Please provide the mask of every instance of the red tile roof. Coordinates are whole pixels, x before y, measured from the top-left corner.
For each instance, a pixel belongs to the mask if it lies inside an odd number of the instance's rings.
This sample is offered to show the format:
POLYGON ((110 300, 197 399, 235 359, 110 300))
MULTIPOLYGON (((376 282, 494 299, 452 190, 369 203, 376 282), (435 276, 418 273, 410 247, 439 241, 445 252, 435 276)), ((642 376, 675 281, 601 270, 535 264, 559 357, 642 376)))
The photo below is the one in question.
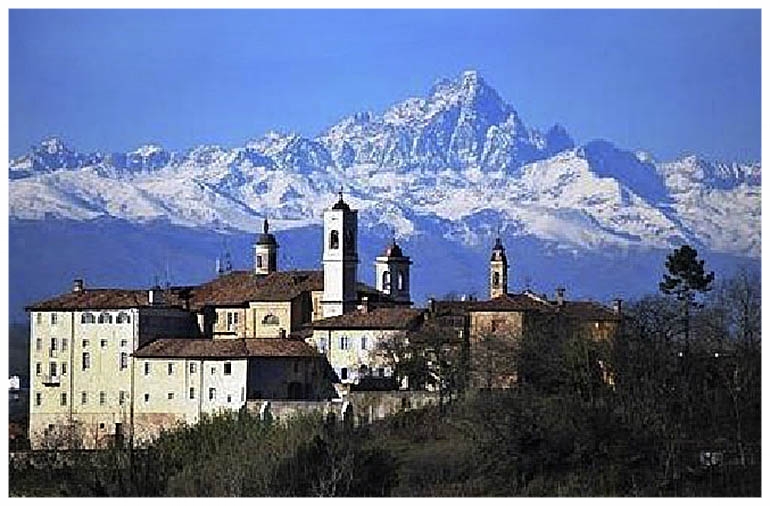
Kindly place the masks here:
MULTIPOLYGON (((58 310, 119 309, 150 307, 148 290, 128 289, 87 288, 81 291, 66 293, 53 298, 37 302, 30 305, 24 309, 41 311, 50 310, 54 311, 58 310)), ((171 289, 161 291, 164 303, 159 306, 165 306, 184 307, 184 301, 182 297, 188 287, 172 287, 171 289)))
POLYGON ((302 341, 275 338, 271 339, 259 338, 233 339, 202 339, 181 338, 177 339, 158 339, 137 350, 133 355, 138 358, 237 358, 260 357, 316 357, 320 356, 316 350, 302 341))
POLYGON ((392 307, 388 308, 378 308, 372 309, 365 313, 361 311, 354 312, 315 321, 310 324, 313 328, 324 329, 387 329, 398 330, 410 328, 423 320, 424 310, 404 307, 392 307))

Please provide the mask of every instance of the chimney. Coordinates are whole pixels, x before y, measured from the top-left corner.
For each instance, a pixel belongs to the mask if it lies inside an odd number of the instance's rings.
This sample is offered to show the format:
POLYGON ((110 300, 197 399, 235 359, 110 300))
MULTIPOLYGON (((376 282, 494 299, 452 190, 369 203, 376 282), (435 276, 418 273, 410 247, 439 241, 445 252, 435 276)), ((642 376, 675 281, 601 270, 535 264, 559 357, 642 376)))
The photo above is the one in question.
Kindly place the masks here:
POLYGON ((369 300, 368 296, 362 296, 361 299, 361 312, 365 314, 369 312, 369 300))
POLYGON ((555 292, 556 294, 556 302, 558 306, 562 306, 564 303, 565 288, 561 287, 558 287, 555 292))
POLYGON ((613 311, 616 315, 620 316, 622 313, 622 298, 618 298, 613 300, 613 311))
POLYGON ((75 279, 73 282, 73 286, 72 291, 73 293, 82 292, 84 289, 84 283, 83 279, 75 279))

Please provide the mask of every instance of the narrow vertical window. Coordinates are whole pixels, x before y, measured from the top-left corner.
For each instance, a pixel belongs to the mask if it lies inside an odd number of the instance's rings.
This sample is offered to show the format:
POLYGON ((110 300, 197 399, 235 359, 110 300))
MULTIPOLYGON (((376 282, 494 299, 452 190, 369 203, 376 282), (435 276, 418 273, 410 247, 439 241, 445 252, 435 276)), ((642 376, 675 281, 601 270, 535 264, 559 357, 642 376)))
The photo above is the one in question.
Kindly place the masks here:
POLYGON ((50 347, 52 352, 56 352, 58 347, 57 344, 57 339, 55 338, 51 338, 50 343, 50 347))
POLYGON ((191 399, 195 399, 195 389, 194 387, 190 387, 189 392, 189 398, 191 399))
POLYGON ((38 362, 37 364, 36 362, 36 376, 40 376, 42 373, 42 363, 38 362))
POLYGON ((173 375, 173 363, 168 363, 167 370, 168 368, 168 375, 173 375))
POLYGON ((90 355, 87 351, 82 354, 82 369, 85 370, 90 369, 91 365, 90 360, 90 355))
POLYGON ((42 396, 39 392, 35 394, 35 402, 36 406, 41 406, 42 402, 42 396))
POLYGON ((42 339, 38 338, 36 340, 36 351, 41 351, 42 349, 42 339))
POLYGON ((119 403, 121 406, 125 404, 126 397, 127 395, 126 391, 122 391, 122 389, 119 393, 119 403))
POLYGON ((128 362, 128 355, 125 351, 120 354, 120 369, 123 370, 127 368, 128 362))
POLYGON ((86 403, 87 405, 87 392, 83 391, 82 393, 81 391, 81 404, 85 405, 86 403))
POLYGON ((51 315, 50 320, 51 318, 51 323, 52 325, 56 325, 58 320, 58 314, 54 312, 52 312, 51 315))
POLYGON ((332 230, 330 234, 329 243, 329 248, 332 249, 338 249, 339 247, 339 232, 336 230, 332 230))
POLYGON ((62 340, 61 347, 62 351, 67 351, 68 349, 68 340, 67 338, 63 338, 62 340))
POLYGON ((214 388, 209 388, 209 399, 210 401, 214 401, 216 398, 216 389, 214 388))
POLYGON ((60 402, 61 406, 66 406, 67 404, 67 394, 62 392, 60 402))
POLYGON ((224 375, 231 375, 231 363, 228 362, 224 364, 224 375))
POLYGON ((103 391, 102 390, 99 394, 99 403, 100 405, 104 405, 106 402, 106 393, 103 391))
POLYGON ((144 363, 144 375, 146 376, 150 374, 150 363, 146 361, 144 363))
POLYGON ((63 362, 62 364, 61 362, 61 374, 63 375, 67 375, 67 371, 68 367, 67 366, 67 362, 63 362))

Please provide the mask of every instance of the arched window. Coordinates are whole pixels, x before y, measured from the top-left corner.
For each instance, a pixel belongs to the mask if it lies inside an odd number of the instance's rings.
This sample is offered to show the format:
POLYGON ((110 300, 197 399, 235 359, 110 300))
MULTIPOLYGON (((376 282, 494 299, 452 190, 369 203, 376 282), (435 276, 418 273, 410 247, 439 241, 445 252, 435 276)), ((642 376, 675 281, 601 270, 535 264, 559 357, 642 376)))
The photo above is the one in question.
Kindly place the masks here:
POLYGON ((99 324, 112 323, 112 315, 108 313, 104 312, 101 312, 98 318, 98 322, 99 324))
POLYGON ((382 275, 382 284, 383 290, 387 291, 390 290, 390 282, 391 284, 390 276, 390 272, 388 271, 384 271, 382 275))
POLYGON ((121 311, 118 315, 116 321, 118 323, 130 323, 130 316, 127 312, 121 311))
POLYGON ((403 272, 399 272, 398 275, 398 281, 397 286, 399 291, 404 290, 404 274, 403 272))
POLYGON ((265 325, 278 325, 280 324, 280 320, 277 316, 272 314, 267 314, 262 320, 262 324, 265 325))
POLYGON ((331 249, 338 249, 339 247, 339 234, 337 230, 332 230, 330 234, 329 247, 331 249))
POLYGON ((494 272, 493 275, 493 287, 499 287, 500 283, 500 273, 498 272, 494 272))
POLYGON ((81 319, 81 323, 84 324, 92 324, 96 322, 96 319, 93 313, 87 312, 82 314, 81 319))
POLYGON ((261 268, 263 267, 263 263, 262 256, 258 256, 260 255, 256 256, 256 266, 257 268, 261 268))

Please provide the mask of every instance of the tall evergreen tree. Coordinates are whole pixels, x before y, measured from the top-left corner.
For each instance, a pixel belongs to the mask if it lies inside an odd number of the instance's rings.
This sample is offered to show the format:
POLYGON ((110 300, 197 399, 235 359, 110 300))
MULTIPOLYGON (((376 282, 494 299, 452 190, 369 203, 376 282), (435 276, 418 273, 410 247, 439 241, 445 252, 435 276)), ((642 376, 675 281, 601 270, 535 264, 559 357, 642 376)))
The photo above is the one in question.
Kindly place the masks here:
POLYGON ((668 255, 665 265, 668 271, 659 284, 659 288, 662 293, 673 297, 682 303, 684 325, 685 351, 689 353, 690 327, 690 309, 697 305, 696 298, 697 294, 703 294, 711 290, 711 285, 714 279, 714 271, 706 273, 704 266, 705 261, 698 259, 697 250, 685 244, 668 255))

